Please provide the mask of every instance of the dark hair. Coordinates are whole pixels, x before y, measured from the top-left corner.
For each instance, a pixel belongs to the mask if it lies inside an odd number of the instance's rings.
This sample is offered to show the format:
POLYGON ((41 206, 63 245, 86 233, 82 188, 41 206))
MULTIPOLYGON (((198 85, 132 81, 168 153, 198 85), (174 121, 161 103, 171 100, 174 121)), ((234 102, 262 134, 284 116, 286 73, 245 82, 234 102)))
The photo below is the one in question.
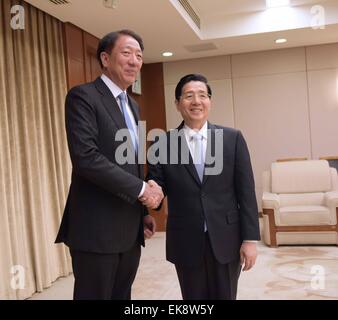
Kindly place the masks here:
POLYGON ((186 75, 180 79, 175 89, 175 99, 178 101, 182 94, 182 90, 185 84, 192 81, 197 81, 205 83, 207 88, 208 93, 210 96, 211 98, 212 92, 212 91, 208 83, 208 81, 206 77, 200 74, 190 74, 186 75))
POLYGON ((104 52, 110 54, 115 45, 116 42, 119 37, 123 35, 129 36, 135 39, 139 44, 142 51, 144 50, 143 40, 142 39, 139 35, 134 32, 133 31, 124 29, 125 30, 121 30, 113 32, 112 32, 104 36, 99 42, 97 50, 97 58, 102 69, 103 67, 101 60, 101 53, 104 52))

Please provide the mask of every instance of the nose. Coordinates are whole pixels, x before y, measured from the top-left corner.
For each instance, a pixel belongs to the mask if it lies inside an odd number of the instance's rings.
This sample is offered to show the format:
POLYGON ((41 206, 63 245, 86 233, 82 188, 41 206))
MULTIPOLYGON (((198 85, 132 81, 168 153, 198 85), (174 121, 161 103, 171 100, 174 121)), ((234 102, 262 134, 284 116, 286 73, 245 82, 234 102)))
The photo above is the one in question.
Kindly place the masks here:
POLYGON ((195 94, 192 96, 192 102, 194 105, 199 104, 201 103, 201 99, 200 99, 199 95, 195 94))

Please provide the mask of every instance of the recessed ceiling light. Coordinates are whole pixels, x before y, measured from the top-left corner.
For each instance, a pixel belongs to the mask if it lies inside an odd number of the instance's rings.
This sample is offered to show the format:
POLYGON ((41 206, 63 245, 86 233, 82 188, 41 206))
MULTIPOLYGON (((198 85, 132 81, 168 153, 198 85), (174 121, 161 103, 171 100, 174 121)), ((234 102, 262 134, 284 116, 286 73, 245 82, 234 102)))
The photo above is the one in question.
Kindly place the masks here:
POLYGON ((290 4, 290 0, 266 0, 266 7, 269 8, 274 8, 278 7, 289 6, 290 4))
POLYGON ((162 56, 166 57, 170 57, 174 55, 173 54, 172 52, 164 52, 163 51, 162 56))
POLYGON ((287 39, 283 38, 279 38, 281 39, 276 39, 275 42, 277 44, 283 43, 287 42, 287 39))

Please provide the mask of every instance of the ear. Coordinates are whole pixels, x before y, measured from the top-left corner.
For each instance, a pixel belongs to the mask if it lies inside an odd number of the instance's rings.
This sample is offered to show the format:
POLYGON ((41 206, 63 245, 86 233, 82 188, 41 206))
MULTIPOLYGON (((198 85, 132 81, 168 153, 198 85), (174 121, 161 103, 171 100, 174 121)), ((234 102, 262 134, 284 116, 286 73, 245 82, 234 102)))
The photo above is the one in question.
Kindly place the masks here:
POLYGON ((101 52, 100 56, 101 62, 104 68, 106 68, 108 65, 109 55, 105 52, 101 52))
POLYGON ((175 100, 175 103, 177 111, 180 111, 179 102, 176 98, 175 100))

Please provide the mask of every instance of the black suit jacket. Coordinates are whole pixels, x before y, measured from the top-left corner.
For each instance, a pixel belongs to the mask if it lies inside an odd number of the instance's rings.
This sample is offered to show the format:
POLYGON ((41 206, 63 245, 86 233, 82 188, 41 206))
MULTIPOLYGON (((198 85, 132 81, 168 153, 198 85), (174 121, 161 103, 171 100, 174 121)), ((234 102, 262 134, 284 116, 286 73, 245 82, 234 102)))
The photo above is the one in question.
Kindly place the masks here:
MULTIPOLYGON (((143 227, 143 216, 146 211, 137 199, 142 187, 143 179, 143 167, 137 164, 118 165, 115 159, 115 151, 122 142, 115 141, 115 135, 118 129, 127 128, 123 116, 113 95, 100 77, 93 82, 72 88, 69 92, 66 99, 66 127, 69 151, 73 167, 70 189, 62 221, 56 242, 63 242, 73 249, 90 252, 103 253, 114 253, 127 251, 137 241, 144 246, 143 227)), ((136 122, 139 120, 139 112, 135 101, 129 98, 129 103, 133 112, 136 122)))
MULTIPOLYGON (((178 164, 165 163, 154 165, 148 164, 148 179, 153 179, 163 187, 168 200, 168 214, 166 234, 166 252, 168 260, 175 264, 195 266, 202 262, 204 242, 204 221, 206 221, 211 244, 216 258, 222 265, 238 258, 241 244, 243 240, 259 240, 258 212, 255 194, 254 181, 248 148, 240 131, 230 128, 225 128, 208 123, 208 129, 211 129, 211 135, 207 143, 207 148, 211 148, 213 154, 215 143, 215 129, 223 129, 223 171, 217 175, 204 175, 203 183, 201 183, 191 157, 189 164, 181 164, 180 154, 181 147, 188 148, 184 133, 179 140, 178 149, 170 150, 169 142, 167 146, 168 160, 172 152, 178 153, 178 164)), ((170 141, 170 134, 167 132, 167 141, 170 141)), ((181 130, 183 123, 176 129, 181 130)))

